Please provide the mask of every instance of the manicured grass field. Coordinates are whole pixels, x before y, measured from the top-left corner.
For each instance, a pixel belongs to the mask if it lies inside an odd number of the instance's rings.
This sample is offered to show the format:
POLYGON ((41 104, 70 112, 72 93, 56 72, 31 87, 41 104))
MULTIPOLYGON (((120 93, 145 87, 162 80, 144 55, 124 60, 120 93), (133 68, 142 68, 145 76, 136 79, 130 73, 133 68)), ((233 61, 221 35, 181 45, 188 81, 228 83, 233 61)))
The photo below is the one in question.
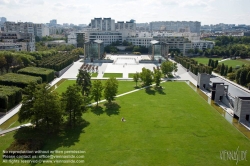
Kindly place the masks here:
POLYGON ((103 77, 107 77, 110 78, 108 77, 122 78, 123 77, 123 73, 104 73, 103 77))
MULTIPOLYGON (((118 94, 120 94, 136 89, 134 88, 136 84, 134 83, 136 82, 130 81, 118 81, 119 84, 118 89, 118 94)), ((77 82, 74 80, 65 80, 64 82, 60 84, 56 90, 56 93, 57 91, 60 95, 63 92, 65 92, 68 86, 71 85, 75 84, 77 82)), ((103 84, 104 85, 106 81, 107 80, 101 80, 103 84)), ((93 79, 92 82, 94 81, 93 79)), ((138 84, 139 86, 139 83, 138 84)))
MULTIPOLYGON (((199 63, 207 65, 208 64, 209 58, 201 57, 199 58, 191 58, 193 59, 197 61, 199 62, 197 63, 199 63)), ((221 58, 211 58, 211 59, 215 60, 219 60, 218 61, 223 59, 221 58)))
POLYGON ((231 65, 234 69, 238 64, 240 67, 244 64, 247 65, 250 65, 250 61, 249 61, 242 59, 238 59, 236 60, 228 60, 221 62, 220 63, 220 64, 224 63, 224 65, 228 65, 230 67, 231 65))
MULTIPOLYGON (((194 92, 186 83, 180 82, 167 82, 162 84, 164 91, 157 91, 153 89, 147 90, 143 90, 120 97, 116 99, 117 106, 112 109, 108 109, 104 106, 97 108, 93 108, 83 115, 84 119, 90 123, 83 130, 73 129, 59 139, 51 137, 43 150, 58 150, 62 151, 75 150, 82 150, 86 151, 83 165, 100 165, 104 166, 115 165, 203 165, 236 165, 236 161, 231 160, 225 161, 220 159, 220 152, 225 150, 230 151, 236 151, 239 146, 239 151, 250 151, 250 141, 238 131, 201 97, 194 92), (126 118, 126 122, 121 122, 122 117, 126 118)), ((4 137, 0 137, 0 140, 5 143, 0 145, 0 155, 2 155, 2 150, 6 148, 13 141, 12 136, 12 132, 4 137)), ((249 155, 247 152, 247 161, 239 161, 237 165, 249 165, 249 155)), ((61 164, 49 164, 61 166, 61 164)), ((63 164, 64 165, 72 165, 70 164, 63 164)))
POLYGON ((98 73, 91 73, 91 77, 97 77, 98 75, 98 73))
POLYGON ((136 74, 134 73, 129 73, 129 78, 134 78, 132 77, 136 74))

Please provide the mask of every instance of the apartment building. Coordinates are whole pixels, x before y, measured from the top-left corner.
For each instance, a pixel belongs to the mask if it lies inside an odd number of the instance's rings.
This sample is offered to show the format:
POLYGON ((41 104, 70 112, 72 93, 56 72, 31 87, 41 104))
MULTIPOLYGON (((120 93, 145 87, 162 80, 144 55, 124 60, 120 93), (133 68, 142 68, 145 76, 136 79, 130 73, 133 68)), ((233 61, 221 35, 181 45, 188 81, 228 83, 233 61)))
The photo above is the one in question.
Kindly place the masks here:
POLYGON ((115 29, 118 30, 125 30, 123 29, 130 30, 134 30, 135 32, 136 28, 136 22, 135 24, 134 20, 129 20, 131 21, 125 21, 127 22, 121 21, 117 21, 119 22, 115 23, 115 29))
POLYGON ((1 50, 8 50, 25 51, 35 51, 35 39, 33 35, 29 33, 25 33, 9 32, 4 32, 0 33, 0 38, 1 50))
POLYGON ((95 18, 91 20, 91 28, 93 29, 97 29, 101 31, 114 31, 115 29, 115 21, 113 19, 109 18, 95 18))
POLYGON ((29 22, 16 22, 18 23, 12 22, 5 22, 4 25, 4 32, 6 32, 29 33, 35 36, 41 37, 40 38, 45 36, 49 36, 49 31, 47 26, 43 24, 36 24, 29 22))

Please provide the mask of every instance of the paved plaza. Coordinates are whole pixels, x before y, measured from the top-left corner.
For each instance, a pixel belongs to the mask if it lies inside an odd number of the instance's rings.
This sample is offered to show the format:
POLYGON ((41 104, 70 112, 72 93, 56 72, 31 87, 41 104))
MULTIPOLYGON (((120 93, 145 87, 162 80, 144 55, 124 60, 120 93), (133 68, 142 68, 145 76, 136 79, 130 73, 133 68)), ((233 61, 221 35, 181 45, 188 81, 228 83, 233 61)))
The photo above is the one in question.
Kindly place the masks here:
MULTIPOLYGON (((133 78, 129 78, 129 73, 132 73, 141 72, 143 67, 144 67, 153 71, 153 68, 158 66, 161 64, 145 63, 139 63, 139 60, 145 60, 145 59, 149 60, 151 58, 147 55, 142 55, 138 56, 134 55, 107 55, 107 58, 110 59, 114 60, 114 63, 88 63, 91 65, 98 66, 98 74, 96 78, 100 79, 104 79, 103 78, 104 73, 123 73, 123 78, 120 79, 131 79, 133 78)), ((52 85, 56 84, 59 80, 63 78, 70 79, 76 79, 78 72, 83 63, 81 58, 71 66, 61 77, 54 80, 51 84, 52 85)), ((195 86, 197 84, 196 80, 191 76, 189 72, 179 64, 178 65, 178 71, 172 74, 175 76, 174 80, 188 80, 192 82, 195 86)))

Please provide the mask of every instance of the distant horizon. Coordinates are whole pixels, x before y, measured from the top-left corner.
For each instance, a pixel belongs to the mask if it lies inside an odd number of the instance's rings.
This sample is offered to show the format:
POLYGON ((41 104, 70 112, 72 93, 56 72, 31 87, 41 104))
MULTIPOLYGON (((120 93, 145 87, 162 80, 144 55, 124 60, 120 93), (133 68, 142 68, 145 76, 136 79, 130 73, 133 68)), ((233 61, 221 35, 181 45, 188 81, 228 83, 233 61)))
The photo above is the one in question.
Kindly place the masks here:
MULTIPOLYGON (((238 23, 240 24, 230 23, 223 23, 223 22, 212 24, 202 24, 202 22, 200 21, 197 22, 201 22, 201 26, 208 25, 226 24, 230 25, 231 24, 235 24, 236 26, 239 25, 250 25, 250 24, 238 23)), ((8 23, 8 21, 11 22, 30 22, 38 24, 46 24, 50 23, 50 19, 48 22, 44 23, 39 22, 25 21, 18 20, 16 21, 8 20, 8 19, 9 18, 5 17, 7 20, 8 23)), ((66 24, 70 24, 68 25, 72 24, 76 25, 83 24, 87 25, 91 23, 90 22, 89 20, 89 23, 81 23, 77 24, 65 22, 61 23, 56 23, 60 25, 66 24)), ((179 22, 186 21, 188 22, 191 21, 193 20, 175 20, 177 21, 173 20, 164 20, 167 21, 172 21, 174 22, 181 21, 179 22)), ((138 22, 135 20, 137 25, 137 23, 139 24, 142 23, 147 23, 149 24, 151 22, 162 22, 160 21, 141 22, 138 22)), ((132 19, 127 19, 129 20, 118 20, 121 21, 128 21, 132 19)), ((101 18, 99 17, 95 17, 90 19, 90 20, 92 19, 97 18, 101 18)), ((117 20, 116 22, 115 18, 112 18, 110 19, 114 19, 115 20, 115 23, 117 23, 117 20)), ((105 18, 109 18, 111 17, 105 17, 105 18)), ((192 21, 194 22, 196 22, 196 21, 192 21)), ((58 21, 57 18, 56 20, 58 21)), ((2 17, 4 17, 3 15, 2 17)), ((102 17, 103 19, 104 17, 102 17)), ((53 20, 52 18, 51 20, 53 20)))
POLYGON ((39 23, 49 23, 50 20, 55 19, 57 20, 58 24, 71 23, 76 25, 83 24, 90 24, 91 19, 101 17, 109 17, 117 21, 128 21, 132 19, 136 20, 136 23, 148 23, 154 21, 199 21, 203 25, 217 24, 221 23, 228 24, 243 24, 250 25, 250 11, 247 7, 250 6, 250 0, 222 0, 218 1, 214 0, 190 0, 186 1, 180 0, 159 0, 155 1, 147 0, 129 0, 125 1, 121 0, 109 0, 108 2, 103 0, 96 0, 95 3, 83 2, 80 0, 55 0, 51 1, 47 0, 0 0, 0 17, 6 17, 7 21, 11 21, 18 22, 16 21, 39 23))

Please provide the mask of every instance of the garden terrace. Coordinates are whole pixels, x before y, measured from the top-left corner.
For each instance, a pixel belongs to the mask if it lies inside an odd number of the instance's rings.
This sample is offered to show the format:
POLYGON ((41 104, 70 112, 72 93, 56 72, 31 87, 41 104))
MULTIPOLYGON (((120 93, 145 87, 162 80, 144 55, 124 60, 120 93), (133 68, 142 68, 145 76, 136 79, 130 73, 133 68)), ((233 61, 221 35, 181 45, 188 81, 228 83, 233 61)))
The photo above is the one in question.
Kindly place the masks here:
POLYGON ((42 83, 42 78, 40 77, 31 76, 27 75, 12 73, 7 73, 7 74, 0 76, 0 85, 11 86, 16 86, 21 88, 25 88, 30 82, 41 83, 42 83))
POLYGON ((54 78, 54 70, 50 69, 35 67, 27 67, 25 68, 24 68, 18 71, 18 73, 28 75, 40 77, 42 78, 43 82, 47 82, 47 83, 51 82, 54 78))

